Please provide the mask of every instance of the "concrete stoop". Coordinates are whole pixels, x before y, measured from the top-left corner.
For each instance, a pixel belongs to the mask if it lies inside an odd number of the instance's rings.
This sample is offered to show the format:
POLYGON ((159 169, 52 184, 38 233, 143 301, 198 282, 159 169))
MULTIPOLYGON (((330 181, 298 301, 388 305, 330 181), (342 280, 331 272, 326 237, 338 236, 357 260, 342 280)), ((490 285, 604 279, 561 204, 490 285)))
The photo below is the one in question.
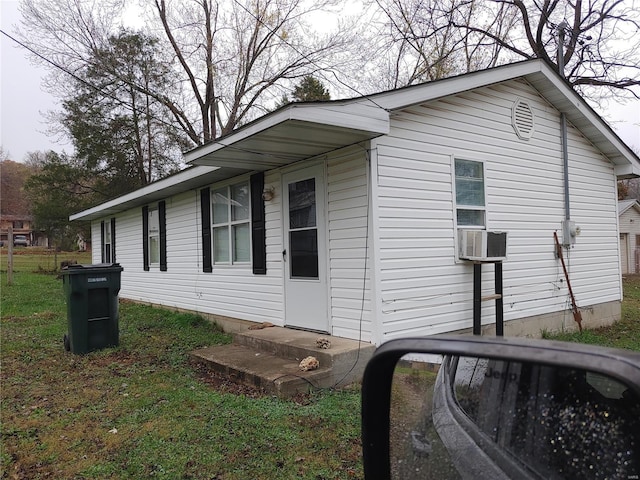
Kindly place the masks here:
POLYGON ((233 344, 216 346, 196 350, 190 353, 192 359, 205 364, 213 370, 245 384, 261 388, 270 393, 283 398, 291 397, 299 393, 305 393, 315 388, 325 388, 340 387, 361 381, 365 365, 375 349, 372 344, 314 333, 278 327, 270 327, 258 330, 247 330, 233 334, 233 344), (301 371, 299 367, 300 361, 309 356, 315 357, 319 363, 319 368, 309 371, 301 371), (316 340, 321 337, 328 339, 332 346, 328 349, 321 349, 316 346, 316 340))

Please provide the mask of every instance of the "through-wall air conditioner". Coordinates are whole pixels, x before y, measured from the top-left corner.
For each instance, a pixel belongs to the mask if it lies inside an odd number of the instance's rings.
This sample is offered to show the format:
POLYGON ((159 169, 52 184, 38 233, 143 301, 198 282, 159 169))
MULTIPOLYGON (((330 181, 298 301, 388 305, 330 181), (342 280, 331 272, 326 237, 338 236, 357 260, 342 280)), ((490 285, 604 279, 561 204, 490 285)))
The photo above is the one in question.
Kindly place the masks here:
POLYGON ((507 239, 507 232, 490 231, 482 230, 459 229, 458 232, 459 259, 478 261, 501 261, 506 259, 507 239))

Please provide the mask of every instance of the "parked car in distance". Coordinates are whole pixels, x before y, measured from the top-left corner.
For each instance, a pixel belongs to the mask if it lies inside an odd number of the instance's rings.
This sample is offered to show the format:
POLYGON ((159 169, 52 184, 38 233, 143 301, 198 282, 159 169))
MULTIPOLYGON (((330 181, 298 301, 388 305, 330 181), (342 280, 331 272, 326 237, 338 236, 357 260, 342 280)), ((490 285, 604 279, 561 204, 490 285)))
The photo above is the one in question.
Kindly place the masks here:
POLYGON ((26 236, 24 235, 14 235, 13 238, 13 243, 14 247, 20 246, 24 246, 24 247, 28 246, 28 241, 26 236))

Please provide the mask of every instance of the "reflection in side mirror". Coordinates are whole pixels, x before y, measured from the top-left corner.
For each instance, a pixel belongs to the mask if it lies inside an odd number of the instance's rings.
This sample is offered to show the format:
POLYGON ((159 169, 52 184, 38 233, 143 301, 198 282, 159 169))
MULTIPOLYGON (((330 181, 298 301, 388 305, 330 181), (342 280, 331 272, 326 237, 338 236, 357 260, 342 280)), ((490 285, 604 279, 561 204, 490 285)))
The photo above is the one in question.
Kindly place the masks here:
POLYGON ((436 383, 439 365, 433 363, 419 355, 407 355, 398 362, 394 371, 391 395, 390 422, 390 451, 391 479, 456 479, 460 477, 444 444, 440 439, 432 421, 433 413, 434 388, 436 383))
POLYGON ((519 362, 465 357, 446 357, 439 376, 432 372, 434 366, 421 360, 420 355, 407 355, 399 361, 394 372, 390 418, 390 437, 392 478, 498 478, 506 472, 515 473, 518 478, 526 477, 528 472, 534 472, 542 478, 638 478, 640 467, 638 463, 640 439, 640 405, 637 395, 618 381, 603 375, 583 370, 519 362))
MULTIPOLYGON (((513 349, 513 340, 496 339, 474 340, 462 337, 454 342, 470 342, 465 348, 440 346, 436 348, 378 349, 388 358, 371 362, 380 375, 388 372, 388 397, 379 389, 370 387, 375 374, 368 366, 363 385, 363 442, 366 478, 421 479, 481 479, 532 478, 571 479, 640 478, 640 355, 624 352, 625 358, 605 358, 595 354, 605 349, 573 345, 563 354, 561 344, 546 342, 551 345, 548 351, 541 350, 545 341, 517 340, 523 344, 513 349), (373 392, 380 398, 388 398, 386 417, 377 419, 379 426, 368 425, 376 411, 379 417, 382 411, 379 405, 370 409, 365 405, 373 392), (439 357, 427 353, 445 354, 439 357)), ((374 383, 384 384, 385 380, 378 376, 374 383)))

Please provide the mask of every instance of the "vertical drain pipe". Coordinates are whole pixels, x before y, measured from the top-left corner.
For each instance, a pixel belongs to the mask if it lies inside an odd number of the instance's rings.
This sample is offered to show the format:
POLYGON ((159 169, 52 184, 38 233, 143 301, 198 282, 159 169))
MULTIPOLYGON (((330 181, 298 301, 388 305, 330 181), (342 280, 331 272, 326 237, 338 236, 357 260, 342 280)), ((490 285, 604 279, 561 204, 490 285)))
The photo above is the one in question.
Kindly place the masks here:
MULTIPOLYGON (((571 244, 570 235, 571 230, 570 219, 569 173, 568 142, 568 138, 566 114, 561 111, 560 118, 560 130, 562 147, 564 186, 564 199, 565 219, 563 223, 563 245, 569 248, 571 244)), ((558 241, 557 233, 554 231, 554 237, 557 249, 557 255, 560 259, 564 272, 572 304, 572 308, 574 319, 578 325, 580 333, 582 331, 582 320, 581 313, 576 303, 569 277, 569 274, 564 259, 562 249, 558 241)), ((564 50, 563 52, 565 29, 569 26, 564 20, 557 26, 558 38, 558 43, 557 60, 559 72, 563 79, 565 78, 564 71, 565 67, 564 60, 564 50)))
MULTIPOLYGON (((564 184, 564 197, 565 223, 569 224, 570 218, 569 176, 568 141, 567 124, 565 112, 561 112, 560 117, 560 129, 562 149, 564 184)), ((564 20, 557 26, 558 40, 557 61, 559 73, 565 79, 564 70, 565 68, 563 46, 564 46, 565 30, 569 25, 564 20)), ((563 245, 569 245, 569 240, 564 233, 563 238, 563 245)), ((568 225, 563 229, 563 233, 568 231, 568 225)))
MULTIPOLYGON (((569 184, 569 165, 568 150, 567 125, 565 113, 564 112, 560 114, 561 139, 562 145, 564 187, 564 198, 565 220, 568 224, 570 220, 570 207, 569 184)), ((570 244, 567 238, 563 238, 563 243, 566 245, 570 244)))

